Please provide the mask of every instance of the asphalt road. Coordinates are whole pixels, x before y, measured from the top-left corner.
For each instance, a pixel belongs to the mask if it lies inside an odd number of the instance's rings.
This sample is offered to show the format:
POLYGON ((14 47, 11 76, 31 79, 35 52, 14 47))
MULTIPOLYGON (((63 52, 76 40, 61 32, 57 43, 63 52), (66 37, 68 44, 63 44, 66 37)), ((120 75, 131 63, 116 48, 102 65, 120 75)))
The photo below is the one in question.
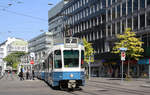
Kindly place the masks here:
MULTIPOLYGON (((33 80, 25 80, 21 81, 16 77, 10 78, 12 77, 5 78, 5 77, 0 80, 0 95, 149 95, 150 91, 149 90, 150 88, 142 87, 137 85, 133 85, 127 84, 129 85, 123 85, 115 83, 110 83, 105 81, 105 82, 100 80, 96 80, 96 81, 91 79, 90 81, 88 80, 86 81, 86 85, 79 90, 69 91, 67 91, 55 90, 50 87, 44 82, 40 80, 37 79, 33 80)), ((114 80, 109 80, 112 81, 114 80)), ((137 82, 138 84, 138 81, 137 82)))

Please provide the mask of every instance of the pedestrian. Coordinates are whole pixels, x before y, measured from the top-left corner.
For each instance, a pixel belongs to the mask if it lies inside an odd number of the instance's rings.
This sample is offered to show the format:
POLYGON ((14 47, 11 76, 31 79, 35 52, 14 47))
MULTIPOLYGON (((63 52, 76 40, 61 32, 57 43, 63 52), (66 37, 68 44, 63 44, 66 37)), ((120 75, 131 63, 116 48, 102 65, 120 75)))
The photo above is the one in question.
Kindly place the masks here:
POLYGON ((29 78, 29 71, 27 69, 26 76, 27 81, 29 78))
POLYGON ((24 80, 22 68, 18 76, 20 77, 20 80, 24 80))
POLYGON ((6 70, 4 74, 6 81, 8 78, 8 72, 6 70))
POLYGON ((13 79, 13 71, 10 71, 10 75, 12 81, 13 79))
POLYGON ((35 73, 34 75, 34 70, 32 70, 32 77, 34 81, 35 73))

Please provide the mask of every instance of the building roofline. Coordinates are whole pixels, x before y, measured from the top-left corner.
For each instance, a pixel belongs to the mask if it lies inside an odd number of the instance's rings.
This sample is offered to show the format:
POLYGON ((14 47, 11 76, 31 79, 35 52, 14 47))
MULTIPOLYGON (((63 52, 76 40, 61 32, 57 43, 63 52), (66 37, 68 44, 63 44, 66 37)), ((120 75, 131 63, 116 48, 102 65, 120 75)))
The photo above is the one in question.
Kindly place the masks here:
POLYGON ((1 46, 5 44, 8 40, 5 41, 0 44, 0 46, 1 46))

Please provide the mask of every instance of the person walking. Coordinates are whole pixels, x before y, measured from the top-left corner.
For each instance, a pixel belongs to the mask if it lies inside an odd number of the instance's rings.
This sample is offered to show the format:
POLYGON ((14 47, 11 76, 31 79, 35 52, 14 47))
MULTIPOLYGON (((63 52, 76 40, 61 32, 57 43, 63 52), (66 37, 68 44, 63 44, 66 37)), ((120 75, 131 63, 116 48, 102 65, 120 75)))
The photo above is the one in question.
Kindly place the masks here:
POLYGON ((29 78, 29 71, 27 69, 26 76, 27 81, 29 78))
POLYGON ((24 80, 23 73, 22 68, 19 74, 20 80, 24 80))
POLYGON ((34 81, 35 74, 33 69, 32 71, 32 77, 34 81))

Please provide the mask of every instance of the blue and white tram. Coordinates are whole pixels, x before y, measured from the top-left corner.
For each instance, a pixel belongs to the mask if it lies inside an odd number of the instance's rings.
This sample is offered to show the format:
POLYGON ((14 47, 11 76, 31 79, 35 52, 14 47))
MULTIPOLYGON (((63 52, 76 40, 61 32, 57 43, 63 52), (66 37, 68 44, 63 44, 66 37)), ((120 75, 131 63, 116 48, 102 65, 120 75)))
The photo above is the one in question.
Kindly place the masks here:
MULTIPOLYGON (((80 43, 77 38, 66 38, 63 43, 58 43, 53 45, 53 46, 49 52, 43 63, 42 68, 44 71, 44 80, 51 85, 53 86, 51 87, 69 88, 75 88, 80 86, 84 86, 85 82, 85 78, 83 65, 84 57, 84 48, 83 44, 80 43)), ((42 73, 41 75, 43 75, 42 73)))

